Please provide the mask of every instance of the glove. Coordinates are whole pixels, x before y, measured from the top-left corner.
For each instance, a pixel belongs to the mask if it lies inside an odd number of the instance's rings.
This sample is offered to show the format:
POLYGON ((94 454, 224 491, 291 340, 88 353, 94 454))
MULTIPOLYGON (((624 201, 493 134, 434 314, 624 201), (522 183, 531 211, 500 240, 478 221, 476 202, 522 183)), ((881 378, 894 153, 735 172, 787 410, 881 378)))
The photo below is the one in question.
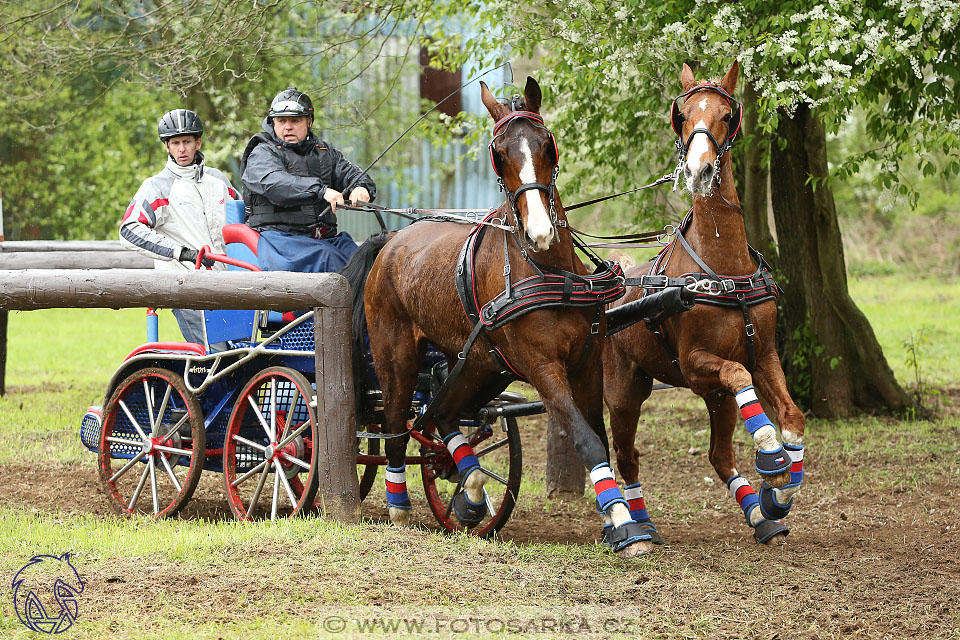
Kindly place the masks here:
MULTIPOLYGON (((180 261, 188 263, 192 265, 196 265, 196 262, 199 255, 199 251, 185 247, 181 252, 180 261)), ((204 257, 202 261, 203 266, 210 268, 214 266, 215 262, 212 258, 204 257)))

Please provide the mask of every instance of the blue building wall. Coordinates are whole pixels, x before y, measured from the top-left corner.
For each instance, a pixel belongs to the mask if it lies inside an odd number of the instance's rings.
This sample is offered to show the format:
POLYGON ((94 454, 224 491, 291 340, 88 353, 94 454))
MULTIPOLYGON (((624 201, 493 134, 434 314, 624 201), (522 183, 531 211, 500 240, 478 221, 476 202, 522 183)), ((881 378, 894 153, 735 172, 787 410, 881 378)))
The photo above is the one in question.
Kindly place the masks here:
MULTIPOLYGON (((462 157, 468 149, 462 142, 452 142, 444 147, 434 148, 430 142, 419 137, 415 128, 397 146, 419 148, 419 153, 410 154, 415 160, 408 166, 389 168, 390 151, 370 172, 378 187, 377 203, 393 208, 467 208, 480 209, 498 207, 504 200, 485 149, 474 159, 462 157)), ((338 217, 340 230, 348 231, 357 242, 380 230, 374 215, 343 211, 338 217)), ((489 117, 481 100, 479 82, 474 82, 462 92, 462 107, 465 112, 482 115, 489 124, 489 117)), ((501 69, 482 78, 490 87, 498 87, 510 80, 508 71, 501 69)), ((388 214, 386 221, 389 228, 396 229, 409 223, 405 218, 388 214)), ((465 65, 462 75, 463 84, 472 79, 473 72, 465 65)))

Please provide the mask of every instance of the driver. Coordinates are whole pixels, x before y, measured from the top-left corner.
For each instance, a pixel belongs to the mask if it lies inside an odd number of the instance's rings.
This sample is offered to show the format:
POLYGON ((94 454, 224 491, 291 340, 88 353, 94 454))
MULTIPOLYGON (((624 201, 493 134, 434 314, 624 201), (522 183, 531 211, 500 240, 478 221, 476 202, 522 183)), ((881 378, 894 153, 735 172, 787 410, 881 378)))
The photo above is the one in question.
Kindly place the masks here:
POLYGON ((346 159, 341 152, 316 136, 311 129, 314 119, 313 103, 306 94, 291 86, 276 95, 263 122, 263 130, 250 140, 242 156, 241 171, 245 202, 246 224, 260 232, 257 255, 261 269, 307 272, 340 271, 358 247, 348 233, 337 231, 336 206, 345 203, 345 190, 349 189, 348 198, 352 203, 372 201, 376 193, 376 185, 359 167, 346 159))
MULTIPOLYGON (((124 245, 155 260, 155 269, 194 270, 200 247, 208 246, 221 255, 226 250, 221 231, 226 221, 225 202, 240 199, 228 179, 219 170, 205 166, 202 151, 203 124, 195 112, 185 109, 174 109, 164 114, 158 125, 158 134, 168 153, 166 165, 160 173, 145 180, 128 206, 120 224, 119 237, 124 245)), ((185 339, 203 345, 203 325, 201 311, 174 308, 174 313, 185 339)), ((205 258, 203 264, 216 270, 225 268, 224 264, 205 258)))

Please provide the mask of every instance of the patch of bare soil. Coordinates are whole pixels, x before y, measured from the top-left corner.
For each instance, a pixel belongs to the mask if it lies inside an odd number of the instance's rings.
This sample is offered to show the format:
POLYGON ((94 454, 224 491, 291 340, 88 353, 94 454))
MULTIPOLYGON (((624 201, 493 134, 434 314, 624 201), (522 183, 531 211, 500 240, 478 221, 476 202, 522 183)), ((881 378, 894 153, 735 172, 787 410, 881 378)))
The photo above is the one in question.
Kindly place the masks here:
MULTIPOLYGON (((702 634, 708 637, 786 637, 957 638, 960 631, 960 484, 960 389, 944 395, 944 417, 929 426, 930 455, 921 460, 861 451, 854 444, 832 442, 829 423, 817 423, 822 431, 808 430, 804 485, 786 522, 793 528, 788 537, 768 546, 756 545, 739 509, 710 466, 706 454, 708 436, 702 435, 702 446, 677 451, 678 443, 649 424, 640 427, 641 476, 653 518, 667 544, 653 552, 653 564, 640 573, 626 563, 612 575, 598 575, 589 597, 570 592, 570 604, 601 604, 632 615, 669 612, 647 620, 651 626, 636 635, 668 635, 677 620, 688 626, 701 617, 717 623, 702 634), (597 592, 607 594, 597 603, 597 592)), ((88 464, 53 467, 0 465, 0 503, 32 510, 104 514, 113 512, 100 487, 93 454, 88 464)), ((519 544, 553 542, 593 545, 600 533, 600 520, 589 491, 582 498, 544 500, 538 495, 523 495, 500 537, 519 544)), ((205 474, 195 498, 181 517, 229 518, 219 475, 205 474)), ((523 425, 524 474, 542 475, 545 462, 545 421, 539 417, 523 425)), ((698 432, 707 425, 706 415, 687 409, 656 426, 698 432)), ((524 596, 531 605, 555 592, 558 585, 532 581, 524 596)), ((387 509, 369 499, 363 506, 363 517, 385 522, 387 509)), ((203 576, 176 575, 177 588, 203 591, 203 576)), ((412 518, 430 529, 437 526, 425 505, 417 505, 412 518)), ((748 467, 753 452, 738 447, 742 467, 748 467)), ((381 585, 383 577, 370 573, 370 588, 381 585)), ((487 577, 481 564, 473 577, 478 583, 487 577)), ((200 593, 198 603, 212 595, 200 593)))

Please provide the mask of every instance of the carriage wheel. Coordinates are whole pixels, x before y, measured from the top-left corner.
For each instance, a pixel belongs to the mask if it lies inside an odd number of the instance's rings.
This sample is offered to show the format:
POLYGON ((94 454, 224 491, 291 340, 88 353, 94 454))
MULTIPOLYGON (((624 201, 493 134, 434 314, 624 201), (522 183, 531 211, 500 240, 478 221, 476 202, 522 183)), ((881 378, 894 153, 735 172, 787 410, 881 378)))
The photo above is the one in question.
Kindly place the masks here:
POLYGON ((205 431, 200 403, 188 390, 182 377, 168 370, 159 368, 145 368, 135 372, 122 381, 107 401, 99 443, 98 462, 100 477, 115 507, 125 514, 144 513, 157 517, 173 516, 181 510, 196 489, 205 461, 205 431))
POLYGON ((270 367, 259 372, 244 386, 233 409, 224 440, 223 467, 226 495, 231 509, 237 519, 248 520, 260 517, 272 520, 299 515, 312 508, 317 488, 313 441, 316 424, 314 409, 309 406, 315 394, 310 382, 298 371, 284 367, 270 367))
POLYGON ((488 515, 475 527, 468 529, 461 524, 452 511, 452 499, 461 491, 455 463, 448 452, 424 453, 430 460, 421 466, 423 483, 429 507, 443 527, 450 531, 464 530, 481 537, 490 537, 502 528, 509 518, 515 505, 520 486, 522 469, 521 443, 516 419, 508 416, 495 425, 462 426, 461 430, 475 452, 481 466, 480 472, 488 476, 484 489, 488 515))
MULTIPOLYGON (((369 493, 375 482, 380 465, 372 463, 358 463, 357 468, 359 487, 359 500, 364 500, 369 493)), ((381 443, 379 439, 373 438, 357 438, 358 454, 374 456, 380 455, 381 447, 381 443)), ((367 431, 373 433, 379 433, 381 429, 380 425, 373 424, 365 426, 367 431)))

